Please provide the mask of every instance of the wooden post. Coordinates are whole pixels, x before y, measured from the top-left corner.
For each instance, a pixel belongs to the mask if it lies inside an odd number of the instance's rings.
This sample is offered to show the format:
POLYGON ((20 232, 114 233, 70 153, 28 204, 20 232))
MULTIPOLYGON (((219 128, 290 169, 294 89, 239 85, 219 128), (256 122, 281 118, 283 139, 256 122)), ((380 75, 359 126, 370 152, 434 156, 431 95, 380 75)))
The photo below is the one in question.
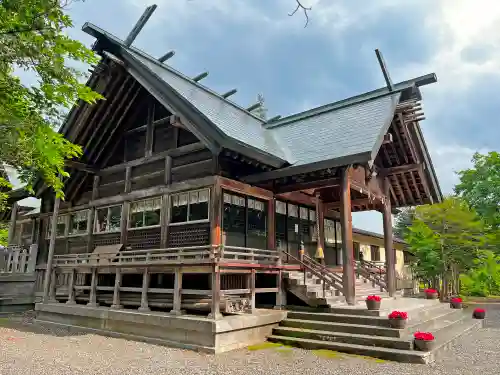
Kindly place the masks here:
POLYGON ((52 302, 57 302, 56 296, 57 288, 57 275, 55 267, 52 271, 50 286, 49 297, 49 301, 52 302))
POLYGON ((212 303, 211 309, 211 313, 209 314, 209 318, 216 320, 222 318, 222 314, 220 312, 220 303, 221 291, 220 274, 220 270, 218 265, 214 265, 211 275, 212 303))
POLYGON ((275 212, 275 199, 273 198, 268 201, 267 220, 267 237, 268 235, 267 242, 267 246, 269 250, 276 250, 276 236, 275 231, 276 227, 275 220, 276 213, 275 212))
POLYGON ((220 246, 222 242, 221 225, 222 227, 222 188, 218 177, 212 189, 211 200, 212 205, 210 221, 211 227, 211 244, 213 247, 220 246))
POLYGON ((282 275, 282 270, 280 269, 277 274, 277 285, 278 291, 276 294, 276 304, 275 308, 278 309, 283 309, 285 305, 284 302, 285 297, 283 288, 282 275))
POLYGON ((59 211, 60 202, 60 198, 56 197, 54 204, 54 209, 52 217, 51 230, 50 238, 48 255, 45 273, 44 285, 43 290, 43 303, 47 303, 49 299, 49 295, 50 283, 52 273, 54 253, 55 249, 55 244, 57 228, 57 219, 59 211))
POLYGON ((111 309, 120 309, 124 307, 121 305, 120 296, 120 290, 122 279, 122 275, 121 270, 118 266, 115 272, 115 280, 113 294, 113 304, 111 305, 111 309))
POLYGON ((250 276, 250 305, 252 314, 255 313, 255 305, 256 295, 255 291, 256 287, 256 270, 253 268, 252 268, 250 276))
POLYGON ((17 202, 15 202, 12 207, 8 233, 8 245, 13 245, 14 243, 16 228, 16 223, 19 207, 17 202))
POLYGON ((176 315, 180 315, 184 312, 181 309, 182 287, 182 271, 179 267, 175 271, 174 287, 173 302, 173 308, 170 312, 171 314, 176 315))
POLYGON ((148 105, 148 109, 147 122, 146 131, 145 154, 146 157, 150 157, 152 155, 153 151, 154 125, 154 121, 155 103, 150 98, 148 105))
POLYGON ((385 196, 385 200, 382 213, 383 217, 384 242, 386 262, 386 286, 390 297, 394 296, 396 289, 395 264, 395 252, 393 248, 393 238, 392 221, 391 204, 389 188, 389 182, 387 178, 384 178, 383 183, 384 192, 385 196))
POLYGON ((342 239, 343 265, 343 283, 344 295, 348 304, 353 306, 355 303, 355 285, 354 262, 352 230, 351 194, 350 183, 350 168, 348 167, 342 170, 341 185, 341 195, 340 216, 342 239))
POLYGON ((141 295, 141 304, 138 310, 142 312, 146 312, 150 311, 149 305, 148 302, 148 293, 150 278, 149 269, 146 267, 143 272, 143 279, 141 295))
POLYGON ((317 247, 315 257, 320 263, 324 264, 324 205, 320 197, 319 193, 316 193, 316 225, 317 243, 317 247))
MULTIPOLYGON (((94 221, 95 221, 96 209, 95 207, 91 207, 89 211, 87 230, 88 241, 87 244, 87 252, 92 252, 94 248, 93 243, 94 221)), ((99 193, 98 189, 100 181, 100 176, 94 176, 92 194, 92 201, 98 199, 99 193)))
POLYGON ((98 306, 97 301, 97 291, 98 275, 98 271, 97 267, 93 267, 95 268, 92 268, 91 281, 90 292, 89 301, 87 305, 87 306, 92 307, 96 307, 98 306))
POLYGON ((69 278, 68 291, 68 299, 66 303, 67 304, 72 305, 76 304, 75 297, 74 285, 75 283, 76 271, 75 269, 71 269, 69 278))

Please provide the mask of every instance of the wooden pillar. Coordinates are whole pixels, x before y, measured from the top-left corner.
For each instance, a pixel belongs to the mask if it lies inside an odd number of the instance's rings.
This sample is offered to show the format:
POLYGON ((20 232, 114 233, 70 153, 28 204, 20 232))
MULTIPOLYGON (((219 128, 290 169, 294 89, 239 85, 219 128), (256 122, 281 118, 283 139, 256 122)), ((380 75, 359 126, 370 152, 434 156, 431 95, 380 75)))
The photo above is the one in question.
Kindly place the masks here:
POLYGON ((214 265, 211 275, 211 282, 212 298, 211 313, 209 314, 209 318, 217 320, 222 318, 222 314, 220 312, 220 303, 221 291, 220 274, 220 270, 218 265, 214 265))
MULTIPOLYGON (((96 209, 95 207, 91 207, 89 211, 87 230, 88 241, 87 244, 87 252, 92 252, 94 248, 93 243, 94 221, 95 221, 96 209)), ((92 201, 98 199, 99 194, 98 190, 100 181, 100 176, 94 176, 92 194, 92 201)))
POLYGON ((255 291, 256 287, 256 270, 252 268, 249 278, 250 299, 250 305, 252 314, 253 313, 255 312, 255 305, 256 295, 255 291))
POLYGON ((389 187, 389 181, 385 177, 383 183, 385 199, 382 212, 383 218, 384 242, 386 263, 386 283, 389 296, 393 297, 396 290, 396 281, 395 258, 395 252, 393 248, 392 214, 389 187))
POLYGON ((49 298, 49 293, 51 276, 52 274, 54 253, 55 249, 55 245, 57 228, 57 219, 59 211, 60 202, 60 198, 56 197, 54 204, 54 209, 52 217, 50 237, 49 248, 44 280, 43 295, 42 303, 47 303, 49 298))
POLYGON ((317 247, 315 257, 320 263, 324 264, 324 205, 320 197, 319 193, 316 193, 316 225, 317 243, 317 247))
POLYGON ((89 300, 87 306, 92 307, 96 307, 98 306, 97 301, 97 291, 98 275, 98 271, 97 267, 93 267, 95 268, 92 268, 91 281, 90 291, 89 300))
POLYGON ((179 267, 175 271, 174 287, 173 302, 173 308, 170 312, 171 314, 176 315, 180 315, 184 312, 181 309, 182 287, 182 271, 179 267))
POLYGON ((122 279, 122 275, 121 270, 118 266, 115 272, 115 280, 113 294, 113 303, 111 306, 112 309, 120 309, 124 307, 121 305, 120 296, 120 290, 122 279))
POLYGON ((350 167, 342 170, 340 217, 342 238, 343 266, 343 281, 344 295, 348 304, 353 306, 355 303, 355 283, 354 260, 353 248, 352 229, 351 195, 350 176, 350 167))
POLYGON ((17 202, 15 202, 12 207, 10 220, 8 232, 8 245, 13 245, 14 243, 16 228, 16 223, 19 207, 17 202))
POLYGON ((278 309, 282 309, 285 307, 286 303, 285 298, 286 300, 286 295, 283 286, 282 270, 281 269, 278 271, 277 278, 277 286, 278 290, 276 296, 276 304, 275 308, 278 309))
POLYGON ((150 280, 150 276, 149 269, 146 267, 143 272, 143 279, 141 295, 141 304, 138 310, 142 312, 146 312, 150 311, 148 300, 148 292, 150 280))
POLYGON ((212 189, 211 206, 211 215, 210 219, 211 229, 211 246, 218 246, 222 244, 222 235, 221 231, 222 223, 222 188, 218 177, 212 189))
POLYGON ((57 276, 56 269, 54 268, 51 273, 51 277, 49 295, 49 301, 52 302, 57 302, 56 296, 57 288, 57 276))
POLYGON ((71 269, 70 271, 68 289, 68 299, 66 303, 67 304, 71 305, 76 304, 75 297, 75 292, 74 288, 76 275, 76 271, 75 269, 71 269))

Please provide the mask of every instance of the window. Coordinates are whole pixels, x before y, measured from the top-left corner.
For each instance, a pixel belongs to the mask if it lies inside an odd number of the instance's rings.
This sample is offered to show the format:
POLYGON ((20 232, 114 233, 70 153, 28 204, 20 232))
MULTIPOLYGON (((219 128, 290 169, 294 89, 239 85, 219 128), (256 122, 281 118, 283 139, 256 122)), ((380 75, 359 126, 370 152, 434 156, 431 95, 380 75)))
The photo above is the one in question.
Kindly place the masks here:
POLYGON ((371 261, 380 261, 380 250, 379 246, 373 245, 370 246, 371 257, 371 261))
POLYGON ((156 198, 132 203, 130 209, 129 224, 129 228, 140 228, 158 226, 160 225, 161 209, 161 198, 156 198))
POLYGON ((76 212, 70 215, 69 222, 69 229, 68 234, 72 235, 76 235, 83 234, 87 233, 88 214, 88 210, 84 210, 82 211, 76 212))
MULTIPOLYGON (((68 215, 59 215, 57 218, 57 222, 56 237, 63 237, 65 234, 66 225, 68 217, 68 215)), ((51 234, 52 222, 52 218, 51 216, 48 223, 47 232, 47 238, 49 238, 51 234)))
POLYGON ((97 209, 96 213, 94 229, 94 233, 106 233, 120 231, 121 224, 121 220, 122 206, 118 205, 119 206, 115 206, 97 209))
POLYGON ((353 242, 353 246, 354 258, 356 260, 360 260, 360 244, 357 242, 353 242))
POLYGON ((207 189, 188 192, 172 195, 171 200, 171 224, 204 221, 208 220, 209 216, 209 190, 207 189))

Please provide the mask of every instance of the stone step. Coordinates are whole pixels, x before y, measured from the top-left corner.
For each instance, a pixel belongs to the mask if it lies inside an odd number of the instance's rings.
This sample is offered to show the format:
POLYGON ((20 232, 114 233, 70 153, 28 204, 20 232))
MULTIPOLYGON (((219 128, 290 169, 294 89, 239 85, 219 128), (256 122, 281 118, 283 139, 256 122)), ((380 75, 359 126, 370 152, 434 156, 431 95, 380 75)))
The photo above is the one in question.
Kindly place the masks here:
POLYGON ((381 327, 369 325, 345 323, 320 321, 314 320, 292 319, 287 318, 281 322, 281 325, 287 327, 300 328, 314 330, 360 334, 367 335, 401 338, 402 334, 399 330, 387 327, 381 327))
POLYGON ((391 337, 376 336, 338 332, 332 332, 299 328, 285 327, 278 327, 273 329, 273 336, 280 336, 301 338, 331 342, 346 343, 359 345, 383 347, 404 350, 411 350, 413 345, 412 340, 406 339, 402 339, 391 337))
POLYGON ((341 342, 327 341, 304 338, 292 337, 277 335, 272 335, 267 338, 273 342, 279 342, 288 345, 308 349, 324 349, 377 358, 394 361, 410 363, 427 363, 431 357, 430 353, 411 350, 404 350, 392 348, 380 347, 369 345, 363 345, 341 342))
POLYGON ((441 309, 436 309, 435 315, 427 316, 423 318, 418 319, 414 321, 410 319, 406 328, 401 332, 405 335, 411 335, 418 331, 428 331, 432 332, 436 331, 461 319, 464 312, 460 309, 443 308, 441 309))
POLYGON ((388 318, 386 317, 370 316, 326 313, 305 312, 295 311, 290 311, 287 315, 287 319, 292 319, 312 321, 329 322, 345 323, 361 325, 371 325, 381 327, 390 327, 388 318))

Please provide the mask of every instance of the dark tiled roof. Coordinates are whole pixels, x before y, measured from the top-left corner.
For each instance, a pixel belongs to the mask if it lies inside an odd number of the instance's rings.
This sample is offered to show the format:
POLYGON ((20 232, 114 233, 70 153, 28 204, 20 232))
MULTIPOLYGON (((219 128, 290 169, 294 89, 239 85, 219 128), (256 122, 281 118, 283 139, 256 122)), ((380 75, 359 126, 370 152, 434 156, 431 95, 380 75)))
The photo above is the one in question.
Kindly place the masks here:
POLYGON ((229 100, 187 77, 151 56, 133 47, 125 47, 122 40, 91 24, 85 24, 83 30, 100 40, 105 40, 117 46, 142 67, 160 79, 168 88, 172 89, 199 111, 215 126, 216 130, 222 133, 228 138, 236 141, 236 146, 245 145, 271 156, 289 165, 298 166, 328 160, 341 160, 353 155, 360 156, 351 162, 366 162, 374 157, 389 126, 402 91, 431 82, 436 78, 432 74, 396 84, 393 92, 383 88, 287 117, 275 122, 268 123, 229 100))

